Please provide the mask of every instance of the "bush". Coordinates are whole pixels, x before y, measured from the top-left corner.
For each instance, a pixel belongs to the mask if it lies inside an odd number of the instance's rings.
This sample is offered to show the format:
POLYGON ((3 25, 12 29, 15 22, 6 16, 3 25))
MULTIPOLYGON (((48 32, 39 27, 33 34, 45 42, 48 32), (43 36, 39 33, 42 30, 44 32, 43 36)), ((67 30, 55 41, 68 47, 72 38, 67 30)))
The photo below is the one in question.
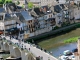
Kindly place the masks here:
POLYGON ((66 40, 64 40, 64 43, 70 43, 77 42, 78 38, 79 37, 74 37, 66 40))
POLYGON ((54 29, 55 30, 59 28, 58 26, 55 26, 54 29))

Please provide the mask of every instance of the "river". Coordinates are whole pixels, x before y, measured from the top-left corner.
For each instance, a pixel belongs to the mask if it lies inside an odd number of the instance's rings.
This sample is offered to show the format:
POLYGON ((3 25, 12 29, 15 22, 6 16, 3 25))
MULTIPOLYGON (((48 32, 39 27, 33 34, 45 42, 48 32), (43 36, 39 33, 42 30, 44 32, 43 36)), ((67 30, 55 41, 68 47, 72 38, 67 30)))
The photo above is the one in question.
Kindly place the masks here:
POLYGON ((57 37, 52 37, 43 41, 42 41, 38 44, 43 48, 49 50, 47 51, 51 51, 53 56, 57 57, 61 55, 62 53, 63 55, 63 51, 68 50, 72 50, 76 48, 77 48, 77 43, 66 44, 62 44, 63 41, 70 38, 80 36, 80 28, 78 28, 74 30, 69 32, 62 35, 56 36, 57 37))

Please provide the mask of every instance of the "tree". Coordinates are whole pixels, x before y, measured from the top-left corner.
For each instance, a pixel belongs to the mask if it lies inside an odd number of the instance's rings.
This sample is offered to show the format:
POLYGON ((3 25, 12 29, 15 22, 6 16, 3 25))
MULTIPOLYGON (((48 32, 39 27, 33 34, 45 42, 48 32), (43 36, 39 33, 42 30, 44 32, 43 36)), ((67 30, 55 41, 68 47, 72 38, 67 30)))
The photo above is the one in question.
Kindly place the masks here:
POLYGON ((4 4, 5 3, 12 3, 12 0, 5 0, 4 4))
POLYGON ((18 1, 15 3, 18 5, 21 3, 18 1))
POLYGON ((22 5, 22 8, 24 8, 24 5, 22 5))
POLYGON ((34 6, 32 2, 30 2, 28 4, 28 8, 30 9, 34 7, 32 6, 34 6))
POLYGON ((3 4, 4 0, 0 0, 0 4, 3 4))

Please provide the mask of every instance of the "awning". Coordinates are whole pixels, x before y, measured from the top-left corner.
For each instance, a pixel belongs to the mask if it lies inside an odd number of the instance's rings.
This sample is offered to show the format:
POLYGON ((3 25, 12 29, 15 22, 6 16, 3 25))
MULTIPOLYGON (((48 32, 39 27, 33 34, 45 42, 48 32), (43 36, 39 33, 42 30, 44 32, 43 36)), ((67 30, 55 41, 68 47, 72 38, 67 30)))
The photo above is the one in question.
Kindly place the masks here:
POLYGON ((3 34, 3 31, 0 31, 0 34, 3 34))

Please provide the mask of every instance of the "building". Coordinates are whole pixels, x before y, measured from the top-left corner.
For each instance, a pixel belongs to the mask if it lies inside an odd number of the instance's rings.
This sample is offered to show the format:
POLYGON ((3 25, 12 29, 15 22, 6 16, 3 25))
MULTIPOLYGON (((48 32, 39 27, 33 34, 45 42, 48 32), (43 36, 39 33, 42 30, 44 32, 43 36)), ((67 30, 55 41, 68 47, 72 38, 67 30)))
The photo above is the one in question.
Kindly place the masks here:
MULTIPOLYGON (((9 14, 3 13, 2 15, 0 12, 0 30, 4 31, 5 34, 7 30, 7 32, 9 32, 13 30, 14 30, 15 27, 16 29, 16 23, 18 19, 16 19, 18 18, 13 16, 12 18, 9 14)), ((2 7, 2 9, 3 9, 3 8, 2 7)), ((16 32, 15 31, 15 33, 16 33, 16 32)))
POLYGON ((50 6, 57 3, 56 2, 55 0, 51 1, 53 0, 29 0, 29 2, 31 2, 36 6, 43 6, 48 5, 50 6))

